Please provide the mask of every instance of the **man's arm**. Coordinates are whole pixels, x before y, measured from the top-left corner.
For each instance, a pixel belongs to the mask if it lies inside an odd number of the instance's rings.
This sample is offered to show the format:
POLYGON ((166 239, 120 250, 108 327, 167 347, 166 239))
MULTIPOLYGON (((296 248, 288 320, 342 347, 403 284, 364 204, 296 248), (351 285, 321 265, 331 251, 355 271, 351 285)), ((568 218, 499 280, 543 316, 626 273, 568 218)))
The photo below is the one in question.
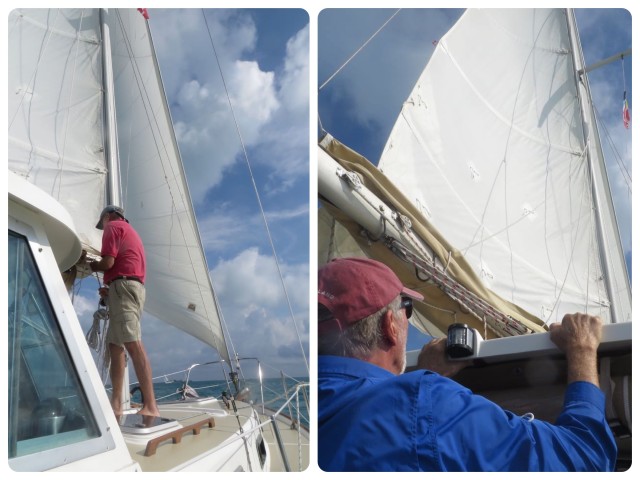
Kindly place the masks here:
POLYGON ((449 360, 446 354, 446 336, 432 340, 424 345, 419 355, 417 365, 419 369, 425 369, 447 377, 452 377, 464 368, 471 365, 472 361, 462 361, 458 360, 454 361, 449 360))
POLYGON ((92 272, 101 271, 103 272, 108 270, 114 266, 115 258, 111 256, 103 256, 100 261, 93 261, 88 264, 92 272))
POLYGON ((602 328, 602 323, 599 317, 590 316, 586 314, 577 313, 565 315, 561 323, 550 324, 550 332, 551 340, 565 353, 567 360, 567 367, 568 383, 579 381, 589 382, 599 387, 599 382, 597 366, 597 349, 601 340, 602 328))

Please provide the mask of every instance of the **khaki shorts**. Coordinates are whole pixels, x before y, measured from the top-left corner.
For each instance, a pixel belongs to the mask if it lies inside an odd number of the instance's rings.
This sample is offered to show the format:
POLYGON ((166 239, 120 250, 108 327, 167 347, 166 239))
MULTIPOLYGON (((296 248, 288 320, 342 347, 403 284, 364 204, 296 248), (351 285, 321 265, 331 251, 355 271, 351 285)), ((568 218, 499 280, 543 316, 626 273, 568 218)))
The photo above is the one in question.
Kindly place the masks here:
POLYGON ((122 346, 128 342, 141 341, 141 328, 140 321, 145 299, 145 286, 139 282, 133 280, 117 279, 112 282, 109 287, 108 303, 109 311, 109 326, 107 334, 107 342, 122 346))

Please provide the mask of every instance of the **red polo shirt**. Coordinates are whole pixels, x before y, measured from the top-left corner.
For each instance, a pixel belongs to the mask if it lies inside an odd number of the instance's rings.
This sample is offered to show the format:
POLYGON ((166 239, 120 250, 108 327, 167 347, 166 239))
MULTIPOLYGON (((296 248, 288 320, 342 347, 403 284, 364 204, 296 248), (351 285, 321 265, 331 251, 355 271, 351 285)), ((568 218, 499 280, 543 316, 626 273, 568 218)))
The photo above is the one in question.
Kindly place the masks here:
POLYGON ((105 227, 102 239, 102 244, 101 255, 114 257, 115 261, 113 267, 104 272, 104 282, 108 284, 117 277, 122 276, 129 276, 138 277, 144 284, 146 271, 144 248, 141 239, 137 233, 129 223, 120 219, 110 221, 105 227))

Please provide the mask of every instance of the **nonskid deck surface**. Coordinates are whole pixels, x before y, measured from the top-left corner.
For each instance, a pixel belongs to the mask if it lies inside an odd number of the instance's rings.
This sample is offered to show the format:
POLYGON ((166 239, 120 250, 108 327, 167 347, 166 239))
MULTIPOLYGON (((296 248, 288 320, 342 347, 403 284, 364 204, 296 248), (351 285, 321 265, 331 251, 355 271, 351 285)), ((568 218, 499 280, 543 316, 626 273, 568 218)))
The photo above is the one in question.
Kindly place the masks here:
MULTIPOLYGON (((254 439, 247 446, 240 438, 238 433, 241 428, 246 431, 250 416, 255 414, 250 405, 236 401, 237 415, 213 399, 207 401, 183 402, 159 405, 161 417, 168 420, 145 425, 140 415, 131 416, 130 424, 138 423, 137 427, 120 426, 133 461, 137 461, 143 471, 167 471, 192 467, 194 470, 262 471, 263 467, 255 462, 247 461, 247 449, 256 448, 254 439), (164 423, 166 427, 156 427, 160 423, 164 423)), ((309 462, 309 438, 307 430, 292 429, 290 420, 284 417, 278 424, 289 465, 292 471, 305 470, 309 462)), ((272 471, 284 471, 285 467, 271 424, 266 424, 261 431, 270 452, 272 471)), ((269 417, 260 415, 260 423, 267 421, 269 417)))

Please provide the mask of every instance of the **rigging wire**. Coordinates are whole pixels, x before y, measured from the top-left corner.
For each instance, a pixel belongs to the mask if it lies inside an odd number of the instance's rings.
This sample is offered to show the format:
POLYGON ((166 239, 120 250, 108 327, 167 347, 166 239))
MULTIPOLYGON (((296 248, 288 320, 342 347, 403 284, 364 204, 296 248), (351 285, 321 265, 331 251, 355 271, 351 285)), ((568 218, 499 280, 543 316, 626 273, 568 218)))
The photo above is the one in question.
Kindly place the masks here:
POLYGON ((382 26, 379 27, 377 31, 372 34, 342 65, 318 88, 319 92, 321 90, 343 69, 367 46, 380 31, 386 27, 386 25, 403 9, 397 9, 391 16, 391 17, 384 22, 382 26))
POLYGON ((206 26, 212 48, 221 77, 226 96, 234 123, 241 145, 246 164, 249 172, 259 208, 261 213, 276 266, 278 271, 289 310, 295 329, 301 349, 307 372, 309 372, 309 365, 304 350, 297 323, 294 316, 291 304, 284 281, 282 273, 266 217, 255 180, 246 149, 238 123, 235 114, 220 62, 218 56, 209 26, 204 10, 202 9, 202 13, 206 26))

